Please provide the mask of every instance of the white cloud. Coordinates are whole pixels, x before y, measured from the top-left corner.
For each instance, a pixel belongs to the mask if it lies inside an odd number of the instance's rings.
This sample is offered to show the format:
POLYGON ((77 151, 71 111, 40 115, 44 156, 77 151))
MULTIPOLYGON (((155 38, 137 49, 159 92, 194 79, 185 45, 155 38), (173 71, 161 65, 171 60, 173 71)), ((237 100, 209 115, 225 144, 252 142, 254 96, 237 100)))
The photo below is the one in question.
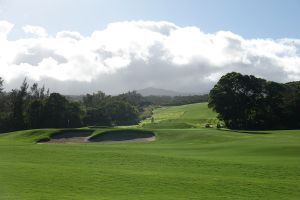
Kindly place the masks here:
POLYGON ((275 40, 271 39, 245 39, 241 36, 227 31, 221 31, 214 33, 205 33, 196 27, 181 27, 169 22, 135 21, 127 22, 120 22, 109 24, 105 30, 97 30, 89 36, 83 36, 79 33, 65 30, 58 32, 55 37, 49 36, 44 28, 28 25, 23 27, 24 31, 38 37, 20 39, 12 41, 7 40, 7 36, 13 27, 11 23, 4 21, 0 21, 0 72, 0 76, 5 79, 8 88, 16 87, 17 83, 26 76, 29 80, 38 81, 57 91, 65 93, 78 93, 91 92, 97 90, 103 90, 107 92, 121 92, 132 89, 137 89, 151 86, 175 90, 204 92, 208 91, 220 76, 228 72, 235 71, 247 74, 251 74, 271 80, 283 82, 298 80, 300 76, 300 58, 299 51, 300 39, 293 39, 287 38, 275 40))
POLYGON ((0 21, 0 39, 6 39, 7 35, 11 30, 14 26, 15 25, 6 21, 0 21))
POLYGON ((48 35, 46 29, 42 28, 44 27, 36 26, 27 25, 23 27, 23 31, 26 33, 33 34, 34 36, 41 37, 47 37, 48 35))
POLYGON ((56 38, 60 39, 64 39, 69 38, 67 39, 75 40, 79 41, 79 40, 83 39, 83 37, 80 33, 71 31, 60 31, 62 32, 58 32, 56 35, 56 38))

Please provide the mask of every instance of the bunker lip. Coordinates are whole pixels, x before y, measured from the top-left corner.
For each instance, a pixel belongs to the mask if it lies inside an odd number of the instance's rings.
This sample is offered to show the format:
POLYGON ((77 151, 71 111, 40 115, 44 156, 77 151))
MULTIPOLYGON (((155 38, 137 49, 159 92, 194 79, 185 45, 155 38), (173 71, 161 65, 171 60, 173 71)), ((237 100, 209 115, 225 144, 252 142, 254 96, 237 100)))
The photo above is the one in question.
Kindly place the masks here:
POLYGON ((156 139, 154 133, 150 131, 136 130, 115 130, 103 132, 92 137, 92 133, 95 131, 93 130, 65 130, 53 134, 48 138, 44 138, 36 142, 40 144, 46 143, 53 144, 69 144, 92 143, 115 143, 140 142, 153 141, 156 139))
POLYGON ((136 130, 114 130, 112 131, 107 131, 97 135, 93 136, 88 139, 91 142, 112 143, 131 142, 138 142, 149 141, 153 141, 156 139, 154 133, 150 131, 136 130))

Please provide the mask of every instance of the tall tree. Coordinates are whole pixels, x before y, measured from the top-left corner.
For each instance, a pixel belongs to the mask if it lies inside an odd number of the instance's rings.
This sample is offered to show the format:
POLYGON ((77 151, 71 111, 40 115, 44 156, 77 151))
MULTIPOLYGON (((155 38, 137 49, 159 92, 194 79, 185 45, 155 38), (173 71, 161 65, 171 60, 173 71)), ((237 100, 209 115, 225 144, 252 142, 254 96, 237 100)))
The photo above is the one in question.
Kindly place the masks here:
POLYGON ((68 121, 66 113, 67 111, 67 103, 68 103, 67 99, 58 93, 52 93, 47 100, 43 111, 43 126, 46 127, 55 127, 53 128, 67 127, 68 125, 68 121))
POLYGON ((26 124, 28 128, 41 128, 42 126, 43 112, 45 101, 47 96, 45 94, 45 87, 39 88, 38 84, 36 83, 34 83, 30 88, 30 90, 28 94, 28 98, 26 108, 25 116, 26 124))
POLYGON ((0 77, 0 93, 3 93, 3 88, 4 90, 3 86, 4 80, 3 81, 2 77, 0 77))
POLYGON ((284 113, 284 120, 290 129, 291 128, 300 128, 300 115, 299 117, 300 109, 300 81, 295 81, 297 82, 293 82, 287 83, 285 84, 286 90, 286 92, 284 98, 284 104, 285 106, 283 111, 284 113))
POLYGON ((4 82, 2 78, 0 76, 0 131, 5 129, 7 128, 6 124, 6 120, 8 115, 6 114, 8 114, 7 109, 7 105, 6 105, 8 102, 6 96, 3 91, 4 90, 3 86, 3 82, 4 82))
POLYGON ((58 93, 52 93, 46 101, 45 104, 43 111, 43 122, 44 120, 43 126, 46 127, 62 128, 65 127, 81 127, 80 108, 78 103, 71 102, 71 103, 63 96, 58 93))
POLYGON ((76 102, 68 102, 67 104, 66 113, 67 123, 67 127, 80 127, 82 125, 81 118, 81 113, 80 104, 76 102))
POLYGON ((229 128, 244 129, 254 129, 262 127, 266 125, 264 112, 265 113, 264 107, 265 109, 266 86, 267 82, 265 80, 251 76, 243 75, 239 73, 233 72, 229 73, 222 77, 209 93, 209 106, 214 110, 219 113, 218 117, 224 121, 229 128))
POLYGON ((25 78, 19 90, 13 90, 10 94, 10 95, 12 110, 11 122, 14 130, 26 129, 25 128, 24 112, 27 94, 28 84, 26 78, 25 78))

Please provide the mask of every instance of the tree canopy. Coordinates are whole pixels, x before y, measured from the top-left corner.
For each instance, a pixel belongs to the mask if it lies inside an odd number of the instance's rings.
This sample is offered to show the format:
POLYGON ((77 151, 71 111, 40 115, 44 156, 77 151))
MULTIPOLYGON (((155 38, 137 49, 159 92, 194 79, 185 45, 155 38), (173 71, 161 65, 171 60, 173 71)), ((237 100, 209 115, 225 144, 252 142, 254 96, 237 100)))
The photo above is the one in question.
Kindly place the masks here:
POLYGON ((97 126, 126 125, 137 124, 140 118, 140 114, 143 110, 143 98, 138 94, 134 92, 130 92, 116 96, 107 95, 100 91, 96 93, 85 95, 82 101, 76 102, 69 100, 64 96, 58 93, 50 93, 48 89, 47 93, 44 86, 40 88, 36 82, 30 87, 25 78, 19 89, 15 89, 9 92, 3 92, 3 80, 0 76, 0 132, 38 128, 63 128, 87 126, 97 126))
POLYGON ((227 127, 237 129, 267 129, 290 128, 300 128, 299 119, 296 113, 300 106, 299 101, 300 97, 299 82, 297 82, 282 84, 265 80, 251 75, 243 75, 239 73, 233 72, 222 76, 218 82, 209 93, 209 106, 219 114, 219 118, 224 121, 227 127))

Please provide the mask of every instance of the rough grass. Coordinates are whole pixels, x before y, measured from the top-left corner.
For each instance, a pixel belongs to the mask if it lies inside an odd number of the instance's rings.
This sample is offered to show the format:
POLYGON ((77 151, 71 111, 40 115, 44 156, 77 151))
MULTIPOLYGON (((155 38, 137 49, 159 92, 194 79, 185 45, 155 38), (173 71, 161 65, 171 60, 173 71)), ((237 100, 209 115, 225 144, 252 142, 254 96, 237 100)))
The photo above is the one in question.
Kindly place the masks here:
MULTIPOLYGON (((0 200, 50 200, 54 199, 75 200, 123 200, 158 199, 167 200, 212 199, 300 199, 300 130, 289 131, 239 132, 234 131, 199 128, 185 129, 160 129, 152 129, 158 139, 154 142, 111 144, 36 144, 35 141, 49 136, 58 130, 50 129, 22 131, 4 134, 0 135, 0 200)), ((113 129, 96 129, 94 135, 113 129)), ((196 115, 186 112, 189 119, 196 115)))

